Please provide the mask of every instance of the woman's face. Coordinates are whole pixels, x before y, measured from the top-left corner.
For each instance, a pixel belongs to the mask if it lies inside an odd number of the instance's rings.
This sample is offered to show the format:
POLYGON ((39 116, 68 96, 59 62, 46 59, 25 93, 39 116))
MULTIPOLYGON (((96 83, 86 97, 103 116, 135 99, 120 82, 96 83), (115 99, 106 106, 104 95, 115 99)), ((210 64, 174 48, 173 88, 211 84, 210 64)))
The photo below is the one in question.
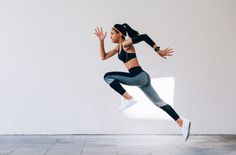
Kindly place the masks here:
POLYGON ((121 37, 120 33, 116 31, 113 29, 111 29, 111 36, 110 37, 113 43, 119 43, 121 37))

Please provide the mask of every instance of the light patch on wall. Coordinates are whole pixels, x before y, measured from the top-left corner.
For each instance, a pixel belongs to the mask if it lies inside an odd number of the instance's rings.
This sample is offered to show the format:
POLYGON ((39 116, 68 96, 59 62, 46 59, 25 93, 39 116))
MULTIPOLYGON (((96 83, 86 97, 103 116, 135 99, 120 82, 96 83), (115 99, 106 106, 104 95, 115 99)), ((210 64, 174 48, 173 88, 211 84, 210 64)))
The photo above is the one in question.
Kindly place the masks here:
MULTIPOLYGON (((138 87, 130 86, 123 85, 130 95, 132 95, 138 102, 133 106, 123 112, 127 117, 135 119, 151 119, 166 120, 170 120, 171 118, 167 113, 152 103, 138 87)), ((165 77, 161 78, 155 78, 151 80, 152 85, 156 91, 162 99, 164 101, 173 107, 174 96, 174 92, 175 82, 174 77, 165 77)))

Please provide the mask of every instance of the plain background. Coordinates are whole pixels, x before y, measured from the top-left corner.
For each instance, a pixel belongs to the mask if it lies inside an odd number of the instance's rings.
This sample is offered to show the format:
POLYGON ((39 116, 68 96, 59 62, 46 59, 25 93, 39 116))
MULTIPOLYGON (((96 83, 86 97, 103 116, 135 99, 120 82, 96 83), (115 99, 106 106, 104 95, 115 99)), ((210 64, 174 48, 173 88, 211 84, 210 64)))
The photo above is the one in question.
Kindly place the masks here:
POLYGON ((94 35, 94 29, 98 26, 102 26, 108 33, 105 43, 105 49, 109 50, 115 46, 110 39, 110 30, 114 24, 126 22, 141 33, 146 33, 163 48, 170 47, 174 49, 174 55, 166 60, 160 57, 144 42, 135 46, 141 66, 154 78, 173 76, 175 80, 174 107, 180 115, 192 120, 192 134, 236 134, 235 116, 236 112, 236 101, 235 97, 236 87, 235 81, 236 77, 235 67, 236 63, 235 59, 236 55, 235 47, 236 39, 236 0, 121 0, 117 1, 105 0, 27 0, 0 0, 0 7, 0 134, 143 134, 179 134, 181 129, 171 120, 154 120, 130 119, 121 113, 117 112, 121 97, 112 90, 103 80, 103 76, 106 72, 114 70, 126 71, 124 65, 119 61, 116 56, 106 61, 100 61, 98 38, 94 35))

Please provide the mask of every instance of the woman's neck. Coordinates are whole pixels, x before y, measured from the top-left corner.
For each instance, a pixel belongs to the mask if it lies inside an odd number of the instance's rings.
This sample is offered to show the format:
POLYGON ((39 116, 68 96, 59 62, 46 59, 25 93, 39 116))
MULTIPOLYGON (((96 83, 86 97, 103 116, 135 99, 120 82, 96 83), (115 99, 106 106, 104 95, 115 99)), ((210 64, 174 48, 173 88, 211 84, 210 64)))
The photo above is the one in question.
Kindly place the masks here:
POLYGON ((121 45, 125 40, 126 39, 121 39, 118 44, 121 45))

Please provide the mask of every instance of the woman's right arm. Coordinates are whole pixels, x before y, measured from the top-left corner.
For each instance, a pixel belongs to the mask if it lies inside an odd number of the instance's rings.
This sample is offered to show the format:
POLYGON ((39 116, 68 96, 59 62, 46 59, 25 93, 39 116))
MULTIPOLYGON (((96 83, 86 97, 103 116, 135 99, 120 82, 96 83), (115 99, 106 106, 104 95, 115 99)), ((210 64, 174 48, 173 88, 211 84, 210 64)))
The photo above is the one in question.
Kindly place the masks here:
POLYGON ((110 51, 106 53, 105 51, 104 42, 107 32, 106 31, 104 35, 103 32, 102 28, 99 29, 98 27, 96 30, 95 28, 95 35, 98 36, 100 43, 100 55, 102 60, 105 60, 111 57, 117 53, 118 53, 118 46, 115 47, 115 48, 110 51))

